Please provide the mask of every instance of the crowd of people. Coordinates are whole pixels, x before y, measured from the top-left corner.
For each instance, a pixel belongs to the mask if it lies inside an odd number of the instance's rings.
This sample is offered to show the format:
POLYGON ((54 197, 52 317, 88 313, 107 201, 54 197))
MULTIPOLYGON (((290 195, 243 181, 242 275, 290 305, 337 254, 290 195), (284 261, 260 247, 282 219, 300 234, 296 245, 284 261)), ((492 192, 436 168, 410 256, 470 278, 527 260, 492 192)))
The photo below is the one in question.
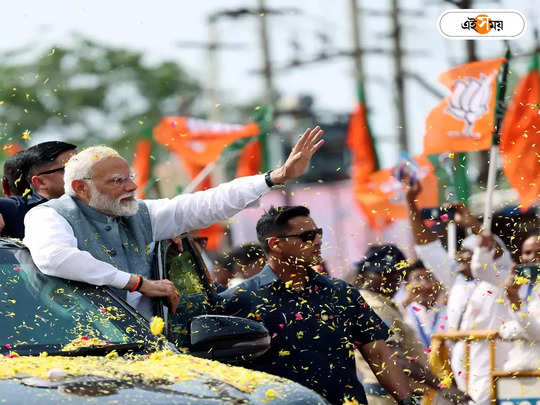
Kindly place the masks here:
MULTIPOLYGON (((518 236, 520 251, 511 253, 501 238, 486 231, 464 204, 449 204, 455 212, 454 220, 464 235, 454 256, 447 253, 443 220, 434 227, 423 219, 417 201, 421 186, 407 178, 403 179, 416 258, 408 258, 393 244, 372 244, 352 269, 348 282, 330 276, 323 264, 321 250, 323 233, 304 206, 270 207, 259 220, 256 227, 258 241, 239 246, 208 261, 222 312, 263 322, 271 337, 271 350, 244 366, 291 379, 319 392, 331 403, 340 404, 347 400, 363 404, 410 404, 423 395, 426 403, 490 403, 490 356, 488 340, 444 342, 434 350, 433 337, 442 332, 496 331, 503 339, 497 343, 496 368, 506 371, 540 369, 540 288, 536 277, 540 263, 540 233, 536 222, 518 236), (448 360, 435 368, 428 358, 449 352, 448 360), (469 358, 464 354, 469 344, 469 358)), ((206 191, 157 200, 136 200, 136 187, 128 162, 112 149, 101 145, 77 152, 75 145, 58 141, 40 143, 10 157, 5 163, 2 184, 5 198, 0 199, 1 236, 23 239, 41 273, 96 285, 107 285, 149 319, 152 315, 152 298, 164 298, 174 313, 179 303, 179 292, 171 281, 151 279, 152 244, 226 219, 252 204, 273 187, 302 175, 314 154, 323 144, 321 128, 306 129, 282 166, 263 175, 240 178, 206 191)), ((205 239, 195 235, 194 240, 204 256, 205 239)))

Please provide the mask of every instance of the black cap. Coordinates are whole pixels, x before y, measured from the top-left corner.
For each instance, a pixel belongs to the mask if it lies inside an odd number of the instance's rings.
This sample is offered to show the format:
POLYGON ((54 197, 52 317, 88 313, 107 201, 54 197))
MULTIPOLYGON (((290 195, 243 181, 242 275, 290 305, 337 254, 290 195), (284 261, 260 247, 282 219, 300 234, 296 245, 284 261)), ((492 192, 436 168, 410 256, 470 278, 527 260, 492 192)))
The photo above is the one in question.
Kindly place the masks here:
POLYGON ((370 271, 379 273, 386 272, 393 270, 397 270, 402 271, 408 269, 408 264, 404 255, 399 248, 392 244, 387 244, 385 245, 379 245, 370 247, 366 253, 365 257, 360 261, 355 263, 355 267, 359 273, 361 272, 370 271))
POLYGON ((33 166, 38 165, 44 164, 52 161, 56 159, 61 153, 72 150, 76 150, 76 146, 72 144, 60 141, 46 141, 33 146, 27 149, 27 151, 33 160, 33 166))

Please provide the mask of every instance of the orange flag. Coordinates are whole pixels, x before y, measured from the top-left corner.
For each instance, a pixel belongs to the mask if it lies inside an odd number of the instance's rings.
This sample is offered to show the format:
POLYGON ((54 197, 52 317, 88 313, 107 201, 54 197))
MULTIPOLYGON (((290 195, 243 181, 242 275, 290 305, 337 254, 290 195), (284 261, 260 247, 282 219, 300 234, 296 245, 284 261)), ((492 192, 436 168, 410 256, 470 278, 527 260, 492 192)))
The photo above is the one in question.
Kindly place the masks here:
POLYGON ((358 184, 363 183, 367 180, 370 173, 377 169, 377 159, 374 152, 373 143, 370 134, 366 118, 366 111, 364 103, 360 98, 357 108, 350 118, 346 143, 351 150, 352 156, 351 177, 354 184, 358 184))
POLYGON ((492 136, 494 128, 494 117, 497 92, 497 78, 501 64, 507 60, 504 58, 474 62, 456 67, 440 75, 439 81, 451 90, 451 94, 442 100, 429 114, 426 120, 426 126, 424 140, 424 154, 439 154, 447 152, 463 152, 489 149, 492 143, 492 136))
POLYGON ((146 199, 145 190, 150 178, 151 164, 151 158, 152 144, 150 139, 143 138, 138 141, 133 160, 133 168, 136 175, 137 193, 137 198, 142 199, 146 199))
MULTIPOLYGON (((165 117, 154 129, 154 139, 168 148, 177 155, 192 179, 207 165, 217 160, 226 146, 238 139, 258 135, 260 131, 256 122, 245 125, 240 125, 216 123, 188 117, 165 117)), ((197 189, 201 190, 211 187, 210 179, 206 179, 197 189)))
POLYGON ((500 151, 502 156, 504 173, 511 184, 518 192, 521 204, 525 210, 539 200, 540 196, 540 111, 538 107, 540 103, 540 89, 539 56, 535 53, 529 73, 519 81, 512 100, 506 112, 501 130, 500 151))
MULTIPOLYGON (((406 219, 408 216, 403 187, 401 183, 392 175, 393 168, 389 168, 371 173, 365 183, 355 183, 354 188, 354 193, 357 201, 362 208, 369 221, 370 225, 373 229, 381 229, 398 219, 406 219)), ((413 158, 418 166, 417 178, 421 181, 422 187, 422 191, 418 199, 419 207, 438 206, 438 181, 435 175, 433 166, 425 156, 420 155, 413 158)))
POLYGON ((231 143, 240 138, 255 136, 259 134, 259 126, 255 123, 244 125, 223 124, 186 117, 165 117, 154 129, 154 139, 165 146, 178 155, 181 159, 198 166, 204 166, 218 159, 224 148, 231 143))
POLYGON ((241 177, 253 175, 260 173, 262 162, 262 152, 263 154, 261 143, 259 139, 257 139, 250 142, 243 148, 239 158, 237 168, 236 177, 241 177))

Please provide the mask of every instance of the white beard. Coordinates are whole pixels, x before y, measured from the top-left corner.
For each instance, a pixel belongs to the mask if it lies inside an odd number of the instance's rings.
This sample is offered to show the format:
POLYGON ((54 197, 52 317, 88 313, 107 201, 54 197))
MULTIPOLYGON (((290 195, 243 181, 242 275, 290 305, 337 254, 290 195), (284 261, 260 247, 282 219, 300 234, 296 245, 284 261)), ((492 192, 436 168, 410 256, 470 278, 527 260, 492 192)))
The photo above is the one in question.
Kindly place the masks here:
POLYGON ((138 211, 138 204, 136 200, 132 200, 122 203, 121 200, 125 198, 135 197, 135 193, 127 193, 115 199, 111 198, 97 190, 94 185, 90 181, 89 185, 91 192, 91 197, 88 205, 96 210, 110 215, 119 216, 134 216, 138 211))

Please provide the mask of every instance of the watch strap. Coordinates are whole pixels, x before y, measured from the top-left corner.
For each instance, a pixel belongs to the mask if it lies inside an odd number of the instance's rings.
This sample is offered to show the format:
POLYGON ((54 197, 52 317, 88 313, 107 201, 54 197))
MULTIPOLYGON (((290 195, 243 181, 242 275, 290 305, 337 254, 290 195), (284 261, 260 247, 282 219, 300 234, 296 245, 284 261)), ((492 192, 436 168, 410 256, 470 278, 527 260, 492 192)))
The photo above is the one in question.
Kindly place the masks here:
POLYGON ((275 185, 272 181, 271 178, 271 172, 272 172, 271 170, 265 173, 265 181, 268 187, 271 188, 275 185))

